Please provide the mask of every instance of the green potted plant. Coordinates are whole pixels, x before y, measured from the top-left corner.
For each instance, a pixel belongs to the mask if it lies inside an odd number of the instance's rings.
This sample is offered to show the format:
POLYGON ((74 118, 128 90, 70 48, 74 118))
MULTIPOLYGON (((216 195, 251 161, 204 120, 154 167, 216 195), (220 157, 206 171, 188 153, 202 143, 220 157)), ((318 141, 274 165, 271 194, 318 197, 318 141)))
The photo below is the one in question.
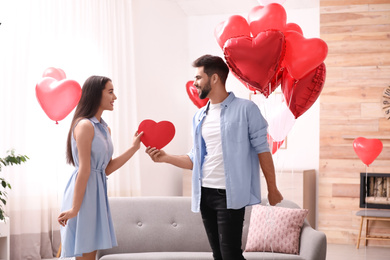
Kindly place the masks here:
MULTIPOLYGON (((2 169, 2 168, 6 166, 17 164, 20 164, 27 161, 27 159, 30 159, 25 155, 15 155, 15 151, 13 149, 8 151, 7 152, 7 156, 3 158, 0 158, 0 173, 2 169)), ((0 221, 4 220, 5 219, 5 215, 4 208, 6 204, 7 194, 6 188, 11 189, 11 184, 4 179, 4 178, 0 176, 0 184, 1 182, 0 191, 0 221)))

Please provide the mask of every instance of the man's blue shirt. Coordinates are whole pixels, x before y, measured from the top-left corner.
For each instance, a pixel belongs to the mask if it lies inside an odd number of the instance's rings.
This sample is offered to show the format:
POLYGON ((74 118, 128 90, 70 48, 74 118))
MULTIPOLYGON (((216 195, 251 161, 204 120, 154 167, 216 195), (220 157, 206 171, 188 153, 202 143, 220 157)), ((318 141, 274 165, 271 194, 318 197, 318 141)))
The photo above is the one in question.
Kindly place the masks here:
MULTIPOLYGON (((237 98, 231 91, 228 96, 221 104, 221 113, 220 117, 221 137, 225 174, 226 186, 227 208, 234 209, 238 209, 250 205, 261 203, 260 176, 260 171, 258 153, 269 152, 269 147, 267 139, 267 131, 268 125, 256 104, 249 100, 237 98)), ((192 187, 192 211, 199 212, 200 206, 202 174, 202 167, 206 153, 206 149, 205 142, 202 136, 202 124, 207 114, 209 103, 197 112, 193 118, 193 148, 188 154, 193 164, 192 187)))

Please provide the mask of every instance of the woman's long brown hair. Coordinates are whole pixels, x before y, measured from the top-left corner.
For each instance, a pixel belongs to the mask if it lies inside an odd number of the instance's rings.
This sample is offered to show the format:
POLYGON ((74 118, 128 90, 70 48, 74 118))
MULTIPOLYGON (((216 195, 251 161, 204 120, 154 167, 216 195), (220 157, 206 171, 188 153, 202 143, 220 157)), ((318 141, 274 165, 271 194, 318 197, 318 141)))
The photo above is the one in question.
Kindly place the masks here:
POLYGON ((66 156, 66 160, 68 164, 75 165, 72 154, 71 138, 75 124, 82 118, 91 118, 95 116, 99 108, 102 96, 102 92, 105 88, 107 82, 112 80, 108 78, 103 76, 92 76, 87 79, 83 85, 82 90, 82 94, 79 102, 76 108, 70 127, 68 134, 67 141, 66 156))

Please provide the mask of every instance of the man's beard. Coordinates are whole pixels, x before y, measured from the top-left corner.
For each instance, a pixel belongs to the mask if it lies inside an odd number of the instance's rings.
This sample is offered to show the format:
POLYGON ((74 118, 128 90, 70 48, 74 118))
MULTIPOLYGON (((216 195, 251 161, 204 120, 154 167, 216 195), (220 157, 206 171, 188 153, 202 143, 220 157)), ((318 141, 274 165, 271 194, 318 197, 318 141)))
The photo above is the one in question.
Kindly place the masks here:
POLYGON ((207 97, 211 90, 210 80, 209 80, 201 91, 199 95, 200 100, 201 99, 203 99, 207 98, 207 97))

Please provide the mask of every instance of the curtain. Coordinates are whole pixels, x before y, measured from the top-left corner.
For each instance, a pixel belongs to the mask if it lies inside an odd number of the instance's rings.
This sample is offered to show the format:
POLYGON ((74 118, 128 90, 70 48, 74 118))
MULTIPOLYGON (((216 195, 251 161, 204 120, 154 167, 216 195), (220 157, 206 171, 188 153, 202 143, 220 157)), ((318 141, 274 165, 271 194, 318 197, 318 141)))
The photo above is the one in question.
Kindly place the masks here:
MULTIPOLYGON (((114 157, 123 152, 131 145, 132 137, 137 128, 137 107, 136 92, 134 84, 132 10, 131 1, 125 0, 110 1, 106 0, 37 0, 33 1, 11 0, 0 2, 0 114, 1 118, 0 137, 0 157, 4 157, 9 149, 15 149, 17 154, 27 155, 30 159, 22 165, 6 167, 0 173, 13 187, 8 193, 6 212, 10 219, 11 229, 11 260, 51 258, 55 255, 60 244, 59 229, 56 219, 59 213, 64 188, 73 168, 65 163, 66 138, 73 112, 57 124, 46 115, 36 99, 35 88, 45 69, 52 67, 63 69, 68 79, 76 80, 81 86, 90 75, 103 75, 111 78, 118 98, 113 112, 107 111, 102 115, 111 128, 114 145, 114 157)), ((109 196, 136 196, 140 194, 139 159, 137 153, 125 166, 109 177, 108 184, 109 196)))

